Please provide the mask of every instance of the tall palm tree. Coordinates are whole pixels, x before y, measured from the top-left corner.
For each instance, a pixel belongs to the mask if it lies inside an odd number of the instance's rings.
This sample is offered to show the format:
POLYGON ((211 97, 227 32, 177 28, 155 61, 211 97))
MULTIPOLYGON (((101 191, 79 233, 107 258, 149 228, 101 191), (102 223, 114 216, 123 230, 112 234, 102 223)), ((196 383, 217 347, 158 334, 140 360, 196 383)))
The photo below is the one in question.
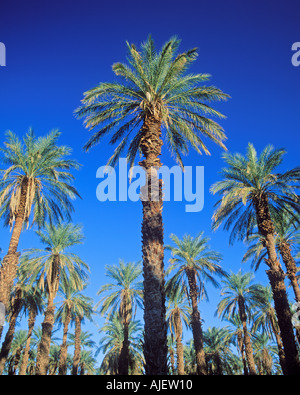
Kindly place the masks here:
MULTIPOLYGON (((227 316, 225 319, 230 323, 233 328, 233 330, 230 326, 228 329, 231 335, 231 339, 234 345, 235 344, 237 348, 237 349, 240 354, 242 359, 244 375, 248 375, 248 371, 247 362, 245 354, 245 347, 243 337, 243 326, 239 316, 239 314, 232 314, 229 319, 227 316)), ((224 320, 224 315, 223 314, 223 318, 224 320)))
POLYGON ((205 349, 205 354, 207 358, 208 373, 212 375, 223 375, 225 370, 229 368, 230 362, 230 357, 232 353, 230 349, 231 341, 231 335, 226 327, 221 328, 213 327, 209 327, 203 334, 205 349))
POLYGON ((34 222, 40 227, 44 225, 47 218, 51 222, 65 219, 69 220, 73 207, 70 200, 80 195, 72 185, 73 177, 71 171, 80 167, 77 162, 68 158, 72 150, 66 146, 58 146, 57 144, 60 133, 56 130, 51 132, 45 137, 36 138, 31 128, 22 141, 10 130, 7 134, 7 140, 4 144, 5 147, 0 149, 3 164, 8 167, 0 170, 0 217, 4 217, 4 224, 9 226, 13 229, 8 251, 3 260, 0 272, 0 301, 7 307, 10 291, 16 275, 18 260, 18 255, 17 251, 20 237, 23 226, 34 222))
POLYGON ((75 318, 77 313, 82 307, 82 296, 81 292, 85 287, 83 283, 79 288, 73 288, 72 283, 68 278, 67 282, 60 283, 60 288, 58 292, 62 299, 60 306, 57 311, 55 321, 59 324, 63 324, 63 339, 62 344, 60 349, 59 368, 59 375, 66 375, 67 371, 67 358, 68 342, 67 344, 68 331, 70 323, 75 322, 75 318))
POLYGON ((182 321, 185 325, 187 329, 190 323, 191 310, 185 293, 182 289, 178 288, 174 290, 167 290, 168 303, 167 310, 167 321, 169 325, 170 332, 172 336, 175 336, 176 342, 177 366, 177 371, 178 375, 184 375, 184 357, 182 339, 183 334, 182 325, 182 321))
MULTIPOLYGON (((75 323, 74 346, 74 351, 72 371, 72 375, 78 375, 78 371, 80 362, 82 340, 84 339, 86 341, 85 335, 82 331, 82 323, 84 323, 85 319, 92 320, 93 308, 93 299, 82 294, 78 294, 76 304, 73 313, 75 323)), ((89 336, 89 334, 86 335, 89 336)))
MULTIPOLYGON (((119 359, 123 345, 124 335, 124 327, 121 322, 120 317, 118 312, 115 312, 101 328, 101 333, 105 332, 106 334, 100 340, 99 346, 96 352, 96 357, 101 350, 105 354, 101 365, 101 373, 104 374, 117 375, 119 368, 119 359)), ((129 373, 131 374, 142 373, 143 369, 144 361, 142 353, 142 334, 140 322, 131 320, 129 324, 129 373)))
POLYGON ((36 320, 37 314, 43 313, 44 305, 44 301, 42 293, 39 289, 35 289, 31 287, 28 291, 25 296, 23 296, 25 303, 25 311, 28 315, 28 329, 26 342, 24 350, 22 356, 22 360, 19 371, 19 375, 25 375, 28 363, 30 350, 31 341, 32 335, 36 320))
POLYGON ((281 174, 273 172, 282 162, 285 151, 281 149, 274 150, 272 146, 267 146, 258 157, 253 144, 249 143, 246 156, 239 154, 224 154, 223 157, 228 166, 222 170, 223 180, 215 183, 211 188, 212 192, 221 195, 221 199, 217 203, 217 208, 213 217, 213 228, 217 229, 223 221, 225 230, 232 228, 230 239, 231 243, 237 238, 241 240, 251 235, 256 225, 261 236, 269 257, 265 261, 268 266, 267 273, 272 289, 276 313, 284 348, 286 363, 286 370, 288 374, 300 374, 300 366, 291 317, 284 279, 285 276, 277 256, 276 251, 274 234, 275 230, 274 223, 280 212, 287 211, 297 219, 294 213, 300 213, 300 201, 296 192, 299 187, 300 175, 300 169, 296 168, 281 174))
POLYGON ((55 309, 54 300, 57 294, 60 282, 71 281, 74 288, 81 286, 83 280, 86 280, 87 276, 88 265, 77 255, 67 250, 82 243, 84 238, 81 226, 68 223, 64 224, 59 224, 54 227, 50 225, 46 225, 45 230, 36 232, 40 239, 41 243, 45 245, 46 249, 31 249, 24 253, 24 259, 23 270, 27 273, 30 278, 30 284, 36 282, 42 291, 46 291, 48 300, 42 327, 43 328, 41 341, 38 348, 36 372, 37 375, 46 375, 50 349, 52 330, 53 330, 55 309))
POLYGON ((142 300, 143 296, 142 283, 139 279, 142 272, 141 264, 132 262, 126 263, 124 261, 120 260, 118 265, 105 266, 106 274, 113 282, 103 285, 98 292, 97 295, 104 295, 94 308, 100 307, 100 314, 107 314, 107 319, 109 319, 110 315, 118 311, 124 328, 124 336, 123 345, 119 361, 119 374, 124 375, 128 375, 129 361, 129 325, 137 306, 142 307, 142 300))
POLYGON ((188 293, 192 307, 191 323, 196 351, 197 369, 198 374, 203 375, 207 374, 203 342, 202 328, 199 309, 198 308, 198 301, 203 298, 208 298, 205 286, 205 282, 210 282, 213 286, 217 287, 218 283, 214 277, 216 275, 220 276, 226 274, 218 263, 222 259, 221 254, 211 249, 208 244, 209 238, 203 236, 203 232, 194 238, 189 235, 185 235, 181 241, 175 234, 170 235, 171 240, 175 243, 175 246, 166 246, 166 249, 171 251, 173 257, 169 260, 171 264, 167 273, 175 272, 168 282, 168 287, 173 288, 184 288, 188 293))
POLYGON ((224 297, 219 303, 217 309, 218 314, 230 318, 232 314, 238 313, 243 327, 245 351, 249 369, 249 373, 252 375, 256 374, 251 338, 247 326, 247 321, 251 314, 251 308, 253 308, 254 303, 259 304, 263 303, 261 286, 257 284, 253 284, 254 275, 250 272, 242 274, 241 270, 236 274, 232 273, 227 278, 223 280, 224 287, 222 289, 221 293, 224 297))
POLYGON ((139 151, 145 158, 139 163, 146 171, 146 185, 140 190, 143 207, 142 239, 145 296, 144 301, 145 307, 144 311, 145 333, 144 350, 147 374, 167 374, 167 329, 165 317, 163 230, 162 211, 162 183, 158 178, 157 171, 162 165, 160 159, 163 137, 176 160, 183 166, 181 155, 188 152, 189 145, 199 153, 204 152, 209 155, 209 151, 202 138, 206 137, 225 149, 223 142, 226 137, 221 126, 209 117, 224 117, 208 104, 213 101, 227 100, 228 96, 214 86, 202 86, 201 84, 209 79, 209 74, 187 74, 186 72, 198 55, 195 48, 178 55, 179 40, 174 37, 164 44, 160 51, 156 50, 153 39, 149 36, 138 51, 135 45, 127 43, 129 64, 117 63, 113 65, 113 70, 120 81, 112 83, 102 83, 85 93, 81 105, 76 111, 77 116, 84 119, 87 128, 95 132, 84 147, 87 150, 99 143, 105 135, 112 133, 110 144, 119 143, 107 164, 115 167, 119 157, 127 151, 127 158, 131 167, 139 151))

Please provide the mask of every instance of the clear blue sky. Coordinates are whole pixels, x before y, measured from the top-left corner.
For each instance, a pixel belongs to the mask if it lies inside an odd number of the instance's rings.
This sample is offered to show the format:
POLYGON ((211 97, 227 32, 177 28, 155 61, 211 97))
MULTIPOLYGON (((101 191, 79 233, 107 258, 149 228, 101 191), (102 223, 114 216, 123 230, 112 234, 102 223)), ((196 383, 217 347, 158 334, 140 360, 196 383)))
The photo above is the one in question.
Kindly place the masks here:
MULTIPOLYGON (((226 103, 218 104, 217 108, 228 117, 222 123, 228 137, 227 146, 230 151, 244 152, 247 144, 250 140, 259 151, 268 143, 288 149, 282 171, 299 165, 300 139, 300 69, 291 64, 291 45, 300 39, 300 2, 296 0, 263 0, 160 1, 142 2, 137 0, 108 2, 92 0, 58 1, 2 0, 0 7, 0 41, 5 44, 7 53, 7 67, 0 67, 0 142, 2 146, 5 131, 9 129, 22 136, 31 125, 39 136, 57 127, 62 133, 60 142, 73 147, 73 155, 83 166, 76 176, 76 186, 83 198, 75 202, 74 223, 83 223, 86 243, 75 250, 91 267, 91 275, 88 294, 97 300, 96 292, 104 282, 104 265, 116 263, 120 257, 129 262, 141 259, 141 233, 142 203, 118 202, 99 203, 96 198, 96 169, 105 164, 113 151, 112 147, 104 144, 93 149, 87 155, 82 148, 90 135, 80 121, 74 118, 73 111, 79 105, 83 92, 100 82, 113 81, 112 64, 126 59, 125 40, 139 45, 151 33, 158 47, 175 34, 182 39, 181 50, 199 47, 199 56, 191 71, 212 74, 211 83, 233 97, 226 103)), ((205 166, 205 200, 203 212, 186 214, 183 203, 166 203, 163 212, 164 217, 165 241, 169 243, 169 233, 195 235, 202 230, 211 237, 211 247, 223 253, 223 269, 237 271, 241 266, 241 259, 245 249, 241 243, 228 247, 228 234, 220 230, 212 235, 210 228, 213 205, 217 199, 209 194, 209 186, 219 179, 218 172, 222 166, 221 149, 208 142, 212 155, 199 157, 193 152, 186 158, 185 165, 205 166)), ((210 303, 201 303, 200 308, 206 326, 221 324, 213 315, 219 299, 219 291, 209 288, 210 303)), ((38 242, 33 230, 28 230, 21 235, 20 249, 37 246, 38 242)), ((1 222, 0 235, 2 250, 7 251, 10 234, 8 229, 3 229, 1 222)), ((162 162, 167 165, 173 165, 164 145, 162 162)), ((256 278, 263 283, 268 283, 262 267, 256 278)), ((250 264, 242 266, 245 271, 250 269, 250 264)))

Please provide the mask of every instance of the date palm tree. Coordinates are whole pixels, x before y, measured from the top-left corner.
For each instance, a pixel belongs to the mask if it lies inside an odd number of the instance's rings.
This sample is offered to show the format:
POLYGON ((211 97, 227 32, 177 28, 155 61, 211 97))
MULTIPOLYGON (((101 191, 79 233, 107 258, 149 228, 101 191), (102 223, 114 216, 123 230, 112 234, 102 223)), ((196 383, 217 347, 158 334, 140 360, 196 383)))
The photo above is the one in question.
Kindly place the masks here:
POLYGON ((0 151, 2 163, 8 167, 0 170, 0 215, 4 220, 4 225, 8 225, 13 229, 8 251, 3 260, 0 272, 0 301, 7 307, 9 296, 16 274, 19 256, 17 252, 20 236, 24 226, 34 222, 40 227, 44 225, 47 219, 51 222, 65 219, 69 220, 73 207, 70 200, 80 195, 72 185, 73 177, 71 171, 80 167, 77 162, 69 158, 71 151, 70 147, 57 145, 60 134, 57 130, 51 132, 45 137, 36 137, 31 128, 22 141, 11 130, 7 134, 7 139, 0 151))
POLYGON ((175 337, 176 341, 177 367, 177 371, 178 375, 184 375, 184 357, 182 340, 183 332, 182 323, 184 323, 187 329, 190 323, 191 309, 188 303, 188 299, 183 289, 177 288, 173 290, 167 287, 167 295, 168 299, 167 314, 167 322, 168 322, 171 335, 175 337))
POLYGON ((196 59, 198 50, 192 49, 178 55, 179 40, 174 37, 164 44, 159 52, 155 47, 153 39, 149 36, 139 49, 134 45, 127 44, 128 50, 128 64, 117 62, 112 68, 118 79, 116 83, 102 83, 85 93, 81 105, 76 111, 77 117, 84 118, 85 126, 94 133, 84 147, 87 150, 99 143, 103 137, 111 133, 110 144, 118 144, 107 165, 115 166, 121 155, 127 152, 127 158, 131 168, 138 152, 145 158, 139 163, 146 171, 146 184, 141 190, 141 198, 143 206, 142 241, 144 280, 144 310, 145 332, 144 350, 147 374, 167 374, 167 328, 165 316, 163 229, 162 212, 162 182, 158 180, 157 171, 161 166, 160 158, 163 140, 182 167, 182 154, 186 154, 190 146, 200 153, 210 154, 205 141, 205 137, 224 148, 225 135, 221 126, 209 117, 224 117, 209 105, 213 101, 225 100, 230 97, 215 87, 201 85, 210 78, 208 74, 188 74, 187 70, 196 59))
POLYGON ((198 375, 206 375, 207 371, 204 351, 203 346, 203 338, 200 314, 198 307, 199 299, 208 298, 205 286, 205 282, 210 282, 213 286, 217 287, 218 283, 214 277, 216 275, 221 276, 226 274, 218 263, 222 259, 221 254, 211 249, 208 244, 209 238, 203 236, 203 232, 194 238, 189 235, 185 235, 181 241, 175 234, 170 235, 171 240, 174 242, 175 246, 166 246, 166 249, 171 251, 172 255, 170 262, 171 264, 167 272, 168 273, 174 272, 167 285, 172 289, 181 288, 187 290, 192 307, 191 324, 196 352, 197 368, 198 375))
POLYGON ((51 338, 54 322, 55 307, 54 302, 59 286, 60 282, 72 281, 73 288, 81 287, 82 282, 87 276, 88 265, 77 255, 68 251, 71 248, 82 243, 84 238, 81 226, 68 223, 63 223, 55 226, 47 225, 44 230, 35 232, 40 237, 40 242, 47 247, 44 249, 30 249, 24 253, 24 257, 23 270, 29 275, 31 284, 36 282, 41 290, 47 292, 47 303, 44 320, 42 324, 42 337, 38 348, 36 372, 37 375, 46 375, 49 357, 51 338))
POLYGON ((55 320, 59 325, 63 324, 63 340, 60 348, 59 363, 59 375, 67 375, 67 358, 68 344, 67 342, 69 326, 70 324, 75 322, 75 319, 78 312, 82 307, 83 302, 81 293, 85 286, 83 282, 78 288, 74 288, 72 282, 67 279, 67 281, 61 283, 59 289, 58 294, 61 298, 60 305, 55 316, 55 320))
POLYGON ((267 250, 268 257, 265 261, 268 267, 267 273, 272 289, 276 313, 284 348, 287 374, 300 374, 300 366, 287 295, 284 280, 285 276, 276 253, 275 238, 275 223, 279 213, 288 211, 297 220, 296 214, 300 213, 300 201, 297 193, 300 183, 300 168, 293 169, 281 174, 275 173, 275 169, 283 162, 284 149, 275 149, 270 145, 265 148, 259 156, 253 145, 249 143, 246 155, 225 153, 223 157, 228 166, 222 170, 223 180, 215 183, 211 188, 212 193, 222 196, 216 204, 217 208, 213 216, 213 229, 218 228, 223 222, 225 231, 231 228, 230 243, 237 239, 243 240, 248 237, 257 227, 263 243, 267 250))
POLYGON ((259 304, 263 302, 261 286, 257 284, 253 284, 254 275, 250 272, 242 274, 241 270, 236 274, 232 273, 227 278, 223 280, 224 287, 222 288, 221 295, 224 296, 218 305, 217 310, 219 316, 223 315, 229 318, 237 312, 242 323, 243 328, 245 351, 249 369, 249 373, 252 375, 256 375, 252 344, 251 339, 247 325, 247 321, 251 314, 251 308, 253 308, 254 303, 259 304))
POLYGON ((97 294, 102 296, 101 300, 96 304, 95 308, 100 307, 100 314, 106 314, 107 320, 113 314, 118 311, 122 323, 124 327, 124 336, 123 345, 119 360, 119 374, 124 375, 128 375, 129 363, 129 325, 132 318, 134 317, 137 305, 142 308, 142 300, 143 296, 142 283, 139 279, 142 273, 142 270, 140 262, 137 263, 133 262, 126 263, 122 260, 120 260, 118 265, 105 266, 106 276, 110 278, 113 282, 107 283, 101 287, 97 294))

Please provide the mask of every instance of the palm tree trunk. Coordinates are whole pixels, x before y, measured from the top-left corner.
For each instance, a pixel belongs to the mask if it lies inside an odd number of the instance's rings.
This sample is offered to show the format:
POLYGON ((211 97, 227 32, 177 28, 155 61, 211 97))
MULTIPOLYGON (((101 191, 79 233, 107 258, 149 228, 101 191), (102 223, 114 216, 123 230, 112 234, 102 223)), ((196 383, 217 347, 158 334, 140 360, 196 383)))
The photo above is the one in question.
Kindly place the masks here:
POLYGON ((285 354, 285 370, 287 375, 300 375, 300 366, 294 333, 293 330, 292 319, 284 279, 285 281, 285 275, 282 269, 276 253, 274 235, 275 229, 270 216, 268 204, 268 200, 266 196, 262 196, 261 198, 254 201, 258 228, 260 233, 264 238, 265 245, 268 253, 268 259, 264 260, 270 269, 266 271, 271 285, 276 313, 277 318, 285 354))
POLYGON ((118 364, 118 370, 120 375, 128 375, 129 373, 129 324, 131 316, 131 304, 128 300, 128 296, 126 292, 123 296, 121 305, 120 309, 120 313, 123 323, 123 333, 124 337, 119 359, 118 364))
POLYGON ((243 328, 244 338, 245 351, 249 369, 249 374, 252 375, 256 375, 256 372, 254 359, 252 346, 250 336, 248 331, 246 322, 247 318, 246 312, 245 311, 245 307, 243 299, 240 297, 238 300, 239 313, 240 319, 242 323, 243 328))
POLYGON ((21 291, 17 291, 15 296, 11 302, 12 306, 12 308, 9 325, 8 331, 7 331, 5 339, 2 345, 0 356, 0 376, 1 374, 2 376, 5 365, 8 356, 10 351, 15 331, 16 322, 19 314, 21 310, 22 304, 20 299, 21 295, 21 291))
POLYGON ((196 354, 197 372, 198 375, 207 375, 207 367, 204 350, 203 343, 203 335, 201 322, 200 313, 198 309, 198 293, 197 288, 195 271, 186 269, 189 285, 189 296, 191 300, 192 306, 192 310, 191 323, 196 354))
POLYGON ((300 288, 298 284, 296 275, 297 271, 297 267, 296 266, 295 261, 291 253, 291 249, 289 244, 285 242, 281 242, 279 246, 280 253, 282 257, 282 259, 286 267, 287 273, 287 275, 292 285, 295 296, 296 301, 300 303, 300 288))
POLYGON ((73 362, 72 375, 78 375, 78 370, 80 361, 81 349, 81 343, 80 339, 81 331, 81 318, 78 316, 76 316, 75 319, 75 345, 73 362))
POLYGON ((26 370, 29 358, 30 343, 31 341, 32 333, 34 328, 36 317, 36 313, 32 310, 31 309, 29 313, 28 326, 28 331, 26 343, 25 348, 23 354, 22 361, 19 372, 19 375, 26 375, 26 370))
POLYGON ((67 342, 68 328, 71 321, 71 314, 69 309, 68 309, 65 320, 64 324, 63 333, 63 339, 62 344, 60 350, 59 369, 59 375, 66 375, 67 373, 67 351, 68 349, 67 342))
POLYGON ((52 291, 48 297, 48 302, 43 323, 42 324, 42 335, 40 343, 38 347, 36 366, 36 375, 47 375, 48 366, 51 341, 52 332, 54 324, 54 314, 55 310, 54 301, 54 296, 52 291))
POLYGON ((142 130, 144 133, 140 143, 141 149, 145 159, 139 163, 146 171, 146 182, 145 186, 141 188, 141 198, 143 206, 142 239, 143 266, 144 286, 144 353, 146 364, 145 369, 147 375, 162 375, 168 373, 167 358, 167 332, 165 298, 164 261, 163 226, 162 217, 162 188, 161 181, 157 176, 157 169, 162 165, 158 157, 161 153, 161 147, 162 143, 160 130, 161 122, 150 116, 145 118, 142 130))
POLYGON ((16 216, 8 251, 2 262, 2 266, 0 270, 0 302, 3 303, 6 309, 8 308, 10 293, 12 288, 13 282, 16 276, 19 255, 17 252, 19 241, 23 226, 26 206, 28 184, 28 180, 24 178, 21 188, 21 192, 19 206, 16 216))
POLYGON ((177 363, 177 367, 178 375, 183 375, 185 374, 184 369, 184 357, 183 353, 182 334, 182 324, 179 312, 177 312, 175 318, 175 325, 176 329, 175 333, 176 339, 176 343, 177 363))

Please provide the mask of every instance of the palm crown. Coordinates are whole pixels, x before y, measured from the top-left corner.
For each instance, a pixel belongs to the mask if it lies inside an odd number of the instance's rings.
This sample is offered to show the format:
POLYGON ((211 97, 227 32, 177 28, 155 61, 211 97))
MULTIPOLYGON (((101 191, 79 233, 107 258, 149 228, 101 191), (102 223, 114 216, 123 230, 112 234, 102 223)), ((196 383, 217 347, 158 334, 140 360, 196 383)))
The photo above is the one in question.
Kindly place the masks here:
POLYGON ((120 142, 108 164, 114 165, 129 143, 128 156, 129 162, 132 166, 137 153, 141 148, 141 143, 144 132, 140 127, 146 118, 150 116, 159 121, 164 128, 165 138, 171 151, 182 166, 181 153, 186 153, 188 149, 188 143, 199 152, 209 152, 201 136, 206 136, 224 148, 225 135, 221 126, 216 122, 206 117, 206 115, 221 117, 224 116, 207 104, 212 101, 226 100, 229 96, 225 94, 218 88, 211 86, 198 86, 211 77, 207 74, 185 74, 188 68, 197 57, 197 50, 193 49, 178 55, 177 52, 180 42, 176 37, 171 38, 162 48, 160 52, 156 50, 152 38, 149 36, 146 42, 142 44, 139 52, 134 45, 127 44, 129 53, 128 60, 129 65, 122 63, 113 64, 113 71, 120 78, 120 82, 108 83, 102 83, 85 93, 82 102, 82 106, 76 110, 76 116, 85 118, 86 127, 96 131, 85 145, 86 150, 98 143, 102 137, 113 131, 110 141, 111 145, 120 142))
POLYGON ((224 179, 216 183, 211 187, 211 191, 215 194, 217 193, 223 197, 216 203, 218 207, 213 216, 213 229, 218 228, 223 221, 224 223, 224 229, 228 230, 232 227, 230 241, 232 242, 237 238, 241 240, 246 236, 248 237, 252 232, 257 223, 256 220, 256 203, 263 199, 267 199, 271 216, 274 219, 278 218, 279 212, 288 210, 291 215, 295 216, 294 212, 300 212, 300 208, 299 197, 296 192, 299 187, 300 175, 300 168, 296 168, 281 174, 274 172, 275 168, 281 164, 285 151, 282 149, 274 149, 271 145, 267 146, 258 158, 255 148, 249 142, 246 157, 238 153, 234 154, 224 153, 223 157, 229 167, 221 169, 224 179))
POLYGON ((57 141, 60 134, 58 131, 52 131, 48 136, 44 137, 36 138, 32 129, 30 129, 22 143, 14 133, 10 132, 7 133, 7 141, 1 151, 3 163, 9 166, 7 169, 0 169, 1 178, 0 183, 0 217, 4 216, 6 225, 12 225, 14 221, 19 209, 22 186, 25 182, 27 184, 26 201, 24 220, 28 224, 30 215, 33 208, 33 222, 36 222, 39 226, 43 226, 48 216, 50 223, 54 220, 58 221, 63 218, 70 219, 70 213, 73 209, 70 199, 73 199, 79 195, 76 190, 71 184, 74 177, 69 170, 78 169, 79 165, 76 161, 67 158, 71 152, 71 148, 64 146, 57 146, 57 141))

